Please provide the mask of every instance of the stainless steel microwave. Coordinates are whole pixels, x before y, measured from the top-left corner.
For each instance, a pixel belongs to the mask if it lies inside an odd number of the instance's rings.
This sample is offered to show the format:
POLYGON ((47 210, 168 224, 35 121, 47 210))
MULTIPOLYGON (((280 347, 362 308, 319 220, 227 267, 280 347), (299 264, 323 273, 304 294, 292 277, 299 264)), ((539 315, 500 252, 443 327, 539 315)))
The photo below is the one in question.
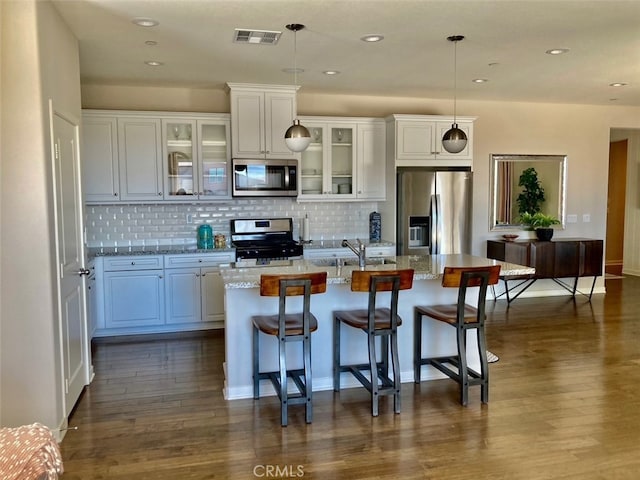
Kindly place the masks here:
POLYGON ((232 163, 233 167, 232 178, 233 188, 232 192, 233 196, 281 196, 297 196, 298 160, 254 159, 233 159, 232 163))

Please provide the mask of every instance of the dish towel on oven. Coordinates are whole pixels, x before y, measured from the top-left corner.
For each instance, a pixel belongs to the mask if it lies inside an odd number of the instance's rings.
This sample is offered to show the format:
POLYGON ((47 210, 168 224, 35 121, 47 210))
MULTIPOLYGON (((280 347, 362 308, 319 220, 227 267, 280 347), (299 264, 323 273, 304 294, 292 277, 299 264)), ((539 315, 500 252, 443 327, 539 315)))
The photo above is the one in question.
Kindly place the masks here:
POLYGON ((33 479, 44 480, 56 480, 63 471, 62 459, 58 445, 50 430, 41 424, 36 423, 14 428, 0 428, 0 477, 4 480, 29 480, 33 479))

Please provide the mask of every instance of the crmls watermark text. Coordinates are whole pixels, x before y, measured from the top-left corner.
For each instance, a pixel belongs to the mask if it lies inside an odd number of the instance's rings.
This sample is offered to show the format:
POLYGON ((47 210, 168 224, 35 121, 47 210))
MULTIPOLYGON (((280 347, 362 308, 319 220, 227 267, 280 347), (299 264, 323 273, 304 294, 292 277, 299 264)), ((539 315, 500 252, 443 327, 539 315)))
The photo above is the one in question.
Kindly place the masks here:
POLYGON ((256 465, 253 469, 253 476, 260 478, 289 478, 304 477, 304 470, 303 465, 270 465, 256 465))

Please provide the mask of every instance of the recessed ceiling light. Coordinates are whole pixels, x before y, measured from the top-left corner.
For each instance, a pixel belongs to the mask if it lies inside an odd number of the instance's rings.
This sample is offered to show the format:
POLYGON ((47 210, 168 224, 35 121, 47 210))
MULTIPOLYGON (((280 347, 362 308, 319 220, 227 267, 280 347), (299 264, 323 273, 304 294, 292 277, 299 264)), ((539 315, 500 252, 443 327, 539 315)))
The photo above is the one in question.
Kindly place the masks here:
POLYGON ((139 26, 144 27, 153 27, 159 25, 159 22, 153 19, 143 17, 133 18, 132 23, 133 23, 139 26))
POLYGON ((342 72, 335 70, 325 70, 327 71, 323 71, 323 74, 331 76, 340 74, 342 72))
POLYGON ((488 79, 481 78, 477 78, 472 80, 473 83, 485 83, 489 81, 488 79))
POLYGON ((147 40, 146 42, 145 40, 145 44, 150 46, 154 46, 158 44, 158 42, 156 41, 151 40, 147 40))
POLYGON ((160 66, 164 65, 164 63, 159 61, 146 61, 144 62, 146 65, 153 66, 160 66))
POLYGON ((551 49, 544 52, 550 55, 560 55, 569 52, 569 49, 565 48, 558 48, 554 49, 551 49))
POLYGON ((362 37, 361 38, 362 41, 369 42, 378 42, 383 40, 385 36, 378 34, 369 34, 362 37))
POLYGON ((609 86, 614 87, 620 87, 627 86, 627 83, 620 82, 617 82, 609 84, 609 86))

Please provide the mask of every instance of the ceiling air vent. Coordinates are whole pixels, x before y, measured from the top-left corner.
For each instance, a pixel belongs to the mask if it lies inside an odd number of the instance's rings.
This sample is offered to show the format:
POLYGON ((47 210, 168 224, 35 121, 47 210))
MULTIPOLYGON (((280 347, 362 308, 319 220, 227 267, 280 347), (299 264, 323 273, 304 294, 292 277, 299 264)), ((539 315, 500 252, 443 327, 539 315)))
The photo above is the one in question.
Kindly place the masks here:
POLYGON ((274 45, 278 42, 282 32, 278 31, 257 30, 241 29, 235 29, 234 42, 239 43, 259 44, 274 45))

